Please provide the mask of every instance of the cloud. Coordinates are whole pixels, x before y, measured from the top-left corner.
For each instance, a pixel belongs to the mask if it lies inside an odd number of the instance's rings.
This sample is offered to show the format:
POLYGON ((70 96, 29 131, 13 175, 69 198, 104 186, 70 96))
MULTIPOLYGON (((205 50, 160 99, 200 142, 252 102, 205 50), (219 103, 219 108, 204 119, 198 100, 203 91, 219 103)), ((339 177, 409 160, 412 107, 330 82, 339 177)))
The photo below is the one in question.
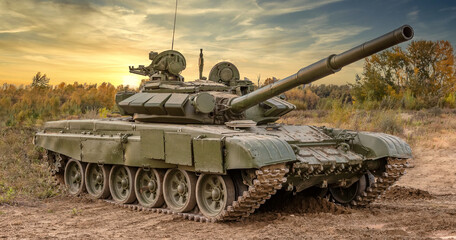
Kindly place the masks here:
MULTIPOLYGON (((37 71, 46 72, 53 81, 86 81, 91 82, 108 81, 120 83, 127 73, 127 65, 148 64, 148 51, 162 51, 170 48, 174 10, 174 1, 144 1, 134 0, 126 2, 121 0, 73 1, 41 1, 35 0, 11 1, 7 0, 0 3, 0 54, 7 57, 0 58, 0 67, 8 68, 18 72, 17 79, 27 79, 37 71), (17 66, 23 65, 24 59, 28 61, 26 71, 21 71, 17 66)), ((291 14, 301 12, 310 12, 341 0, 289 0, 281 2, 245 0, 224 1, 200 0, 179 1, 176 31, 175 47, 186 56, 188 65, 183 74, 187 80, 193 80, 198 75, 197 60, 200 48, 204 48, 207 75, 211 66, 222 60, 232 61, 241 69, 241 75, 254 79, 260 72, 262 76, 286 77, 304 66, 352 45, 352 39, 371 28, 360 23, 356 25, 345 24, 344 28, 335 28, 330 13, 304 14, 299 18, 291 14)), ((0 68, 0 80, 4 80, 2 74, 5 70, 0 68)))
POLYGON ((446 7, 448 8, 443 8, 438 11, 444 12, 442 11, 456 11, 456 7, 446 7))
POLYGON ((365 31, 370 29, 372 28, 366 27, 359 27, 353 26, 348 28, 342 29, 331 29, 322 31, 312 32, 311 36, 317 39, 315 43, 310 46, 324 46, 333 45, 333 44, 347 39, 351 37, 356 36, 365 31))
POLYGON ((0 29, 0 34, 5 33, 14 33, 27 32, 32 30, 34 28, 32 27, 28 27, 25 26, 16 28, 8 29, 0 29))
POLYGON ((419 10, 415 10, 410 12, 407 14, 407 19, 410 21, 416 21, 418 18, 419 10))
POLYGON ((306 1, 300 0, 287 0, 283 1, 259 1, 264 2, 258 5, 265 10, 263 14, 270 15, 278 15, 291 13, 312 10, 321 7, 325 5, 333 3, 343 1, 341 0, 304 0, 306 1))
POLYGON ((23 59, 32 60, 30 61, 44 62, 49 60, 50 59, 44 56, 34 55, 27 55, 23 57, 25 58, 23 59))

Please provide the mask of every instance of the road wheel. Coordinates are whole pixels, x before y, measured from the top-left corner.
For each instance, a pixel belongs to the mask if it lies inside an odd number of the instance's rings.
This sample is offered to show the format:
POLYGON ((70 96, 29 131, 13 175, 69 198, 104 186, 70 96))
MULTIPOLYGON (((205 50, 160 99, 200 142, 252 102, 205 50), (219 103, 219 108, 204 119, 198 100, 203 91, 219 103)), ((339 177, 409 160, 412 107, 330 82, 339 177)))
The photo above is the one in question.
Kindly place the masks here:
POLYGON ((191 210, 195 207, 196 203, 195 191, 196 185, 196 177, 194 173, 185 171, 180 169, 169 169, 166 173, 164 177, 164 186, 163 184, 164 198, 168 208, 176 212, 187 212, 191 210))
POLYGON ((85 179, 86 187, 87 191, 91 197, 99 199, 103 199, 107 198, 110 194, 109 183, 109 177, 110 167, 106 165, 100 165, 93 163, 89 163, 86 168, 85 175, 85 179))
POLYGON ((110 192, 114 201, 125 204, 134 202, 136 199, 134 188, 134 178, 136 170, 133 168, 125 166, 118 165, 112 167, 110 173, 109 180, 109 184, 110 192))
POLYGON ((70 159, 66 165, 64 173, 64 181, 69 193, 75 196, 79 195, 85 191, 84 176, 84 170, 85 164, 81 163, 81 162, 74 159, 70 159))
POLYGON ((138 169, 135 178, 135 191, 137 198, 138 202, 142 205, 146 207, 158 207, 162 206, 164 202, 163 191, 163 187, 162 185, 164 174, 162 171, 154 169, 147 169, 149 170, 142 169, 138 169))
POLYGON ((235 200, 240 196, 242 196, 245 191, 248 191, 248 185, 244 184, 241 173, 242 172, 234 170, 236 171, 230 171, 229 174, 231 177, 233 183, 234 183, 236 195, 235 193, 235 200))
POLYGON ((196 197, 199 208, 203 215, 207 217, 216 217, 223 213, 227 206, 231 205, 234 200, 236 192, 233 182, 229 176, 224 176, 212 174, 203 174, 199 176, 196 187, 196 197))
POLYGON ((329 188, 329 191, 331 195, 331 198, 336 202, 342 204, 348 204, 354 200, 356 200, 357 196, 359 196, 365 191, 367 184, 366 177, 364 174, 359 180, 348 187, 335 187, 329 188))

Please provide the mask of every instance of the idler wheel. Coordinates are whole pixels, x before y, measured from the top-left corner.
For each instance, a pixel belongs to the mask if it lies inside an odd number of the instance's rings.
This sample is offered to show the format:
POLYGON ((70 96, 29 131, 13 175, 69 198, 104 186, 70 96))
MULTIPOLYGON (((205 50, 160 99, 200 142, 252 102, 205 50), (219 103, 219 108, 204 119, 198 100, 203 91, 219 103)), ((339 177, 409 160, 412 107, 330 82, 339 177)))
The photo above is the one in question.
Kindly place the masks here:
POLYGON ((100 165, 93 163, 89 163, 86 168, 85 175, 85 182, 87 191, 91 197, 99 199, 104 199, 110 196, 109 182, 109 178, 110 166, 104 165, 100 165))
POLYGON ((134 178, 136 170, 130 167, 117 165, 112 167, 110 172, 109 179, 109 187, 113 200, 119 203, 131 203, 135 201, 136 197, 134 187, 134 178))
POLYGON ((137 198, 138 202, 142 205, 146 207, 158 207, 162 206, 164 202, 163 191, 163 184, 162 186, 164 174, 162 171, 154 169, 138 169, 135 178, 135 191, 137 198))
POLYGON ((209 217, 216 217, 220 215, 235 199, 235 188, 233 182, 229 176, 225 176, 210 174, 203 174, 199 176, 196 187, 196 199, 200 210, 204 216, 209 217))
POLYGON ((84 170, 85 164, 84 164, 79 161, 72 159, 66 164, 66 165, 64 173, 64 181, 69 193, 75 196, 80 194, 84 192, 85 191, 84 174, 84 170))
POLYGON ((332 198, 338 203, 343 204, 349 204, 351 201, 356 200, 356 197, 361 195, 362 192, 364 192, 367 186, 366 176, 364 174, 359 180, 348 187, 335 187, 329 188, 330 193, 332 198))
POLYGON ((176 212, 187 212, 191 210, 195 207, 196 203, 195 191, 197 178, 194 173, 185 171, 180 169, 169 169, 165 174, 163 182, 164 182, 163 189, 164 195, 164 199, 168 207, 172 210, 176 212))
POLYGON ((244 184, 244 183, 241 172, 237 170, 233 170, 235 171, 231 171, 229 174, 231 177, 235 187, 235 193, 236 191, 235 199, 236 199, 240 196, 242 196, 245 191, 248 191, 248 185, 244 184))

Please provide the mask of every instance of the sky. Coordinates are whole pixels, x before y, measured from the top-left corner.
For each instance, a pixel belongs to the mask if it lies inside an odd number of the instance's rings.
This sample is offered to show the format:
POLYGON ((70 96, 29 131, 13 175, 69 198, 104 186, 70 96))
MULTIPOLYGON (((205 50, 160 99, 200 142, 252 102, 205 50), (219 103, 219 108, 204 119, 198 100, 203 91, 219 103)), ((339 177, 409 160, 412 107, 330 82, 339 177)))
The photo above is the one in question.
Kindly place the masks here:
MULTIPOLYGON (((187 82, 198 78, 198 63, 199 49, 204 48, 205 63, 203 75, 207 77, 212 66, 221 61, 230 61, 238 67, 242 78, 246 77, 255 82, 259 76, 262 81, 269 77, 283 78, 295 73, 301 68, 330 55, 339 53, 406 24, 411 25, 415 31, 415 40, 448 40, 456 48, 456 0, 387 0, 377 1, 355 0, 284 0, 280 1, 264 0, 179 0, 174 49, 182 53, 187 61, 187 67, 182 73, 187 82)), ((0 84, 30 84, 36 72, 45 73, 51 79, 49 84, 68 83, 94 83, 109 82, 115 85, 137 86, 142 76, 128 73, 128 65, 149 65, 148 51, 162 52, 171 48, 175 0, 95 0, 91 1, 79 0, 0 0, 0 84)), ((316 82, 326 84, 342 84, 354 82, 355 74, 362 74, 363 60, 343 68, 339 73, 316 82)))

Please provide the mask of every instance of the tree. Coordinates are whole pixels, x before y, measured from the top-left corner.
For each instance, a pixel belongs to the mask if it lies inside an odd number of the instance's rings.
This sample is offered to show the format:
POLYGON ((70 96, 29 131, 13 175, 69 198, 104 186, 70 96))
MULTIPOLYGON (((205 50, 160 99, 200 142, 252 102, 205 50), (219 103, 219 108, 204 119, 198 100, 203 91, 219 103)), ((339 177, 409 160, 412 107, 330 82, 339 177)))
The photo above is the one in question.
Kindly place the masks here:
POLYGON ((431 102, 435 105, 440 99, 455 91, 456 82, 455 71, 455 59, 452 45, 447 41, 438 41, 434 42, 430 41, 417 41, 411 43, 407 49, 408 51, 410 86, 413 93, 427 101, 431 102))
POLYGON ((405 52, 401 47, 396 47, 368 57, 365 61, 362 77, 357 77, 352 92, 356 99, 361 102, 366 101, 381 101, 387 98, 403 102, 404 98, 410 98, 417 99, 423 107, 433 107, 450 95, 455 93, 456 89, 456 72, 455 59, 452 45, 447 41, 412 41, 408 46, 405 52))
POLYGON ((49 83, 50 79, 45 75, 47 74, 41 75, 41 72, 37 72, 35 76, 33 77, 31 86, 34 88, 47 88, 49 87, 49 83))
POLYGON ((274 77, 270 78, 265 79, 264 84, 263 82, 263 86, 265 86, 273 83, 278 81, 278 79, 274 77))

